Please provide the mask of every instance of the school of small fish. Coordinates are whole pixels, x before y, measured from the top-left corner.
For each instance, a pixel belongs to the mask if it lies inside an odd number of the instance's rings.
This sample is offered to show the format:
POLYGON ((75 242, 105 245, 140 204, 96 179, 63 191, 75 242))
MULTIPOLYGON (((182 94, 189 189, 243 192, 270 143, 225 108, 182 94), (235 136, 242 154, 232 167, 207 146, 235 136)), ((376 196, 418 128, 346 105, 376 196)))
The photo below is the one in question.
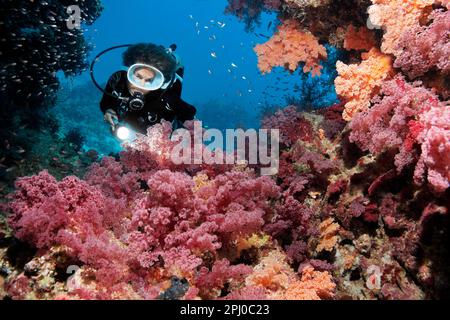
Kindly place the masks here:
MULTIPOLYGON (((194 24, 194 30, 199 37, 203 29, 206 33, 208 31, 212 34, 208 34, 208 40, 213 42, 218 40, 217 31, 222 31, 219 29, 224 29, 228 25, 224 22, 213 19, 208 20, 209 24, 203 26, 200 22, 195 20, 194 16, 191 13, 188 17, 194 24)), ((250 87, 246 90, 249 94, 255 92, 251 86, 251 81, 246 75, 242 75, 238 77, 233 70, 238 71, 239 67, 235 62, 230 62, 229 67, 225 67, 227 72, 232 75, 233 79, 240 79, 247 82, 250 87)), ((212 59, 220 59, 220 53, 214 50, 210 50, 209 54, 212 59)), ((258 38, 270 39, 270 37, 261 33, 256 33, 255 31, 254 35, 258 38)), ((212 76, 215 72, 211 66, 207 71, 208 75, 212 76)), ((271 28, 274 22, 270 21, 267 26, 267 31, 271 31, 271 28)), ((242 91, 238 90, 236 92, 236 96, 243 96, 242 91)), ((225 49, 225 44, 219 45, 221 49, 225 49)), ((241 56, 241 60, 245 65, 245 58, 241 56)), ((244 47, 244 43, 240 41, 240 47, 244 47)), ((223 96, 227 96, 225 93, 223 96)))

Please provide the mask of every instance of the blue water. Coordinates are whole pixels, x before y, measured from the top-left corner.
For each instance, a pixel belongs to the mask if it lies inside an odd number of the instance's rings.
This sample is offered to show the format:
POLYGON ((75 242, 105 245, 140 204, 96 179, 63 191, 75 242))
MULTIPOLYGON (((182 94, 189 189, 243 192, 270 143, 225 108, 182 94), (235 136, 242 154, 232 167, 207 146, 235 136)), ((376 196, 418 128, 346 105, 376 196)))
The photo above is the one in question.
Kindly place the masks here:
MULTIPOLYGON (((185 74, 182 98, 198 108, 197 118, 203 121, 205 125, 221 129, 238 127, 255 128, 259 126, 261 109, 266 107, 279 108, 286 106, 286 95, 291 95, 294 100, 311 104, 315 109, 338 102, 332 83, 335 76, 334 64, 339 55, 335 48, 327 47, 330 58, 325 64, 323 76, 314 78, 301 72, 290 73, 278 67, 270 74, 262 76, 257 68, 257 57, 253 50, 254 45, 268 41, 257 34, 272 36, 274 27, 278 23, 274 14, 263 14, 260 21, 253 32, 246 32, 244 23, 233 16, 223 14, 228 2, 224 0, 137 0, 129 1, 103 0, 104 10, 100 18, 90 27, 83 26, 87 39, 95 46, 89 58, 89 62, 98 52, 109 47, 121 44, 144 42, 151 42, 168 46, 173 43, 177 44, 179 53, 185 65, 185 74), (295 84, 302 89, 294 93, 295 84), (215 53, 218 58, 212 58, 211 53, 215 53), (222 29, 218 22, 226 24, 222 29)), ((85 149, 95 148, 104 154, 120 150, 119 144, 111 136, 97 105, 100 95, 89 82, 89 76, 87 72, 74 79, 62 79, 63 87, 73 88, 81 85, 89 100, 76 102, 70 107, 56 109, 63 126, 63 131, 77 126, 87 138, 85 149), (78 115, 74 117, 69 114, 75 107, 78 115)), ((106 54, 96 65, 96 77, 98 82, 105 83, 110 75, 122 66, 121 59, 122 49, 106 54)))

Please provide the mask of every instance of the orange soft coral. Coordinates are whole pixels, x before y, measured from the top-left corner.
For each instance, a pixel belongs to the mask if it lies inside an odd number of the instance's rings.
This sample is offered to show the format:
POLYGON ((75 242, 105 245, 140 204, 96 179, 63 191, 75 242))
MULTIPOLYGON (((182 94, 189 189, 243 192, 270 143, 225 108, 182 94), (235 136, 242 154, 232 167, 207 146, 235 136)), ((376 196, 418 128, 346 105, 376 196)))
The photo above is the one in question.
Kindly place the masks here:
POLYGON ((346 121, 350 121, 355 114, 365 110, 369 107, 371 98, 377 93, 383 81, 392 74, 392 61, 391 57, 382 53, 378 49, 374 48, 367 53, 362 54, 363 61, 359 64, 353 64, 347 65, 340 61, 337 62, 336 67, 339 75, 335 80, 336 93, 347 102, 343 113, 343 117, 346 121))
POLYGON ((305 267, 302 272, 300 279, 287 262, 286 254, 277 250, 273 250, 266 255, 255 267, 253 273, 246 278, 246 285, 249 287, 263 287, 269 299, 280 300, 316 300, 333 298, 335 285, 329 272, 322 272, 316 271, 310 266, 305 267))
POLYGON ((303 269, 301 279, 302 280, 293 282, 284 293, 281 298, 285 300, 314 300, 329 299, 334 296, 334 291, 336 286, 332 279, 331 275, 327 272, 323 272, 315 271, 312 267, 308 266, 303 269))
POLYGON ((353 25, 349 25, 346 30, 344 42, 344 48, 347 50, 364 50, 368 51, 369 50, 376 45, 375 37, 373 32, 364 27, 357 28, 353 25))
POLYGON ((375 27, 381 28, 385 31, 381 48, 382 52, 389 54, 396 54, 397 49, 396 45, 400 37, 404 31, 418 24, 421 17, 424 12, 424 9, 432 5, 436 0, 372 0, 373 5, 369 7, 368 11, 369 15, 369 22, 375 27))
POLYGON ((320 75, 321 66, 319 60, 327 58, 327 53, 325 47, 319 44, 318 40, 310 32, 300 31, 298 22, 294 20, 287 20, 278 28, 278 32, 266 43, 258 45, 254 49, 258 56, 258 67, 262 73, 266 73, 271 72, 272 68, 278 66, 284 67, 292 71, 296 70, 300 62, 305 62, 303 69, 305 73, 310 72, 314 75, 320 75))
POLYGON ((339 224, 335 223, 332 217, 322 222, 319 226, 320 238, 321 238, 316 250, 318 252, 325 250, 326 251, 332 251, 337 242, 338 238, 337 234, 339 230, 339 224))
POLYGON ((284 291, 289 285, 291 282, 296 280, 296 276, 294 272, 287 262, 287 257, 282 251, 274 250, 267 254, 264 258, 262 258, 259 264, 255 266, 253 273, 246 278, 246 286, 261 286, 270 291, 276 291, 280 290, 284 291))

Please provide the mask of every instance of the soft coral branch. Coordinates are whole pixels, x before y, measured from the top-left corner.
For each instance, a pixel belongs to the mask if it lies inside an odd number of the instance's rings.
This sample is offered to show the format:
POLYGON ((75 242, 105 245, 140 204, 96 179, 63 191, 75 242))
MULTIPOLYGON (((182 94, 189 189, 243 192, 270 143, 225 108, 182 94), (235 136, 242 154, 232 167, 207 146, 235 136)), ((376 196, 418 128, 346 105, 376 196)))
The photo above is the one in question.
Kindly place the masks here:
POLYGON ((294 20, 287 20, 278 28, 278 32, 267 42, 256 46, 255 50, 258 56, 258 67, 262 73, 269 73, 274 67, 279 66, 284 67, 291 71, 295 71, 301 62, 305 63, 303 70, 305 73, 310 72, 314 75, 320 75, 321 66, 319 60, 327 58, 327 53, 325 47, 319 44, 318 40, 309 31, 301 31, 298 22, 294 20))

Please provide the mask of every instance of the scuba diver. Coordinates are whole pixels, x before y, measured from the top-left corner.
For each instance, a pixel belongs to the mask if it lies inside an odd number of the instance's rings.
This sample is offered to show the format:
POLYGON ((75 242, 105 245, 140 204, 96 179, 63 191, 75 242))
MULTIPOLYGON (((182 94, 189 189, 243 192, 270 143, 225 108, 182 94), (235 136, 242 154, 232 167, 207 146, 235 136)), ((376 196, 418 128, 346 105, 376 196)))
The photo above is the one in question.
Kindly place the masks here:
POLYGON ((141 43, 133 45, 123 45, 110 48, 100 53, 94 60, 91 66, 91 76, 96 86, 104 93, 100 103, 100 108, 104 115, 104 120, 111 126, 111 130, 121 139, 127 139, 121 137, 116 131, 125 124, 137 133, 147 133, 147 128, 164 120, 171 121, 175 129, 181 126, 185 121, 194 119, 196 112, 196 108, 181 99, 184 70, 179 58, 175 53, 176 45, 172 45, 168 48, 150 43, 141 43), (105 52, 122 47, 129 47, 122 55, 124 65, 128 69, 118 71, 111 75, 104 89, 99 86, 93 75, 93 66, 100 56, 105 52))

